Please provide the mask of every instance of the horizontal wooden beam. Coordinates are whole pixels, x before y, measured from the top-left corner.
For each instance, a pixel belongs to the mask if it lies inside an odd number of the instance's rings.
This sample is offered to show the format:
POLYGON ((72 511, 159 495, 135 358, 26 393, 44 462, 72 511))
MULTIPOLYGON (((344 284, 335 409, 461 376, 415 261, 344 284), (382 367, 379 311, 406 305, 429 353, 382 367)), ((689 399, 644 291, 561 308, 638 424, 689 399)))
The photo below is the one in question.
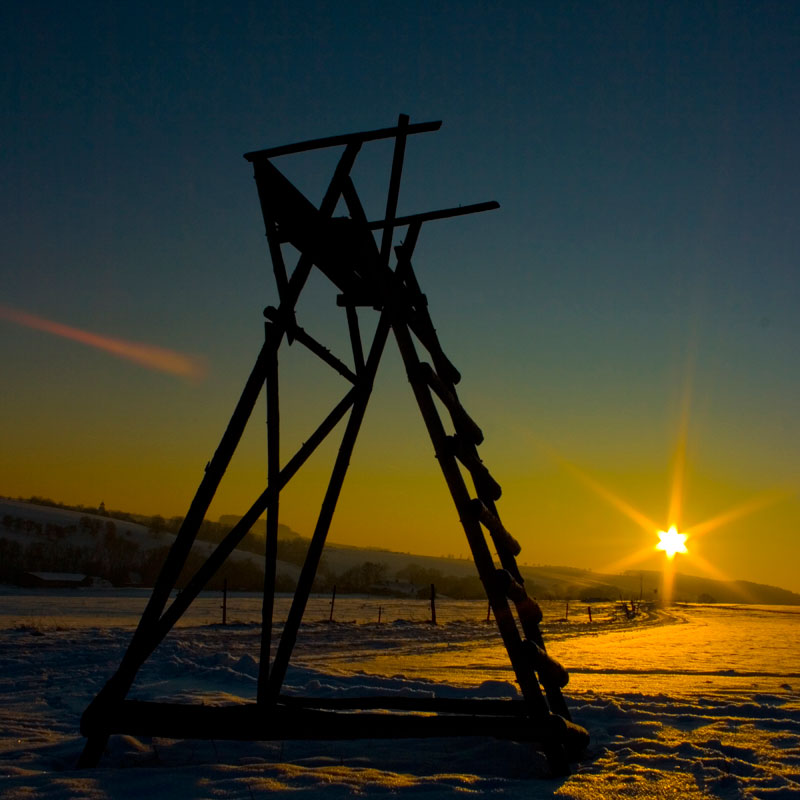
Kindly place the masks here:
POLYGON ((522 716, 473 715, 453 714, 433 715, 390 713, 337 713, 333 711, 263 706, 253 703, 230 706, 208 706, 126 700, 90 715, 84 714, 81 723, 81 733, 86 737, 97 733, 163 737, 176 739, 257 741, 276 740, 333 740, 484 736, 509 740, 564 744, 571 753, 580 752, 588 743, 588 733, 581 727, 567 722, 557 715, 549 714, 537 720, 522 716))
MULTIPOLYGON (((254 162, 262 159, 304 152, 311 150, 350 144, 354 142, 364 143, 363 142, 395 137, 401 130, 396 126, 364 132, 331 136, 244 153, 244 158, 250 162, 254 162)), ((441 127, 442 121, 430 121, 432 122, 417 123, 408 125, 403 128, 403 134, 406 135, 437 131, 441 127)))
MULTIPOLYGON (((486 202, 415 214, 395 218, 392 222, 392 227, 400 227, 417 222, 421 223, 427 221, 454 217, 501 208, 497 201, 486 201, 486 202)), ((368 222, 369 228, 374 230, 382 229, 387 225, 385 220, 368 222)))
POLYGON ((332 710, 390 710, 413 711, 431 713, 448 713, 496 716, 527 716, 528 710, 526 703, 520 699, 451 698, 373 695, 357 697, 314 697, 290 695, 280 695, 279 704, 288 708, 308 708, 332 710))

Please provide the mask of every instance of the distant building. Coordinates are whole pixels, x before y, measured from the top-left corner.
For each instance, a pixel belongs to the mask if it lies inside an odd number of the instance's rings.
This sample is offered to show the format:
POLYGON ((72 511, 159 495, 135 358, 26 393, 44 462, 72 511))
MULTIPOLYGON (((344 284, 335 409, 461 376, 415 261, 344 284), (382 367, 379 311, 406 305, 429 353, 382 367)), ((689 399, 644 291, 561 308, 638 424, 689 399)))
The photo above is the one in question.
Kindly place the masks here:
POLYGON ((19 585, 29 588, 76 588, 89 586, 93 584, 93 579, 89 576, 84 574, 68 573, 46 572, 24 572, 19 577, 19 585))

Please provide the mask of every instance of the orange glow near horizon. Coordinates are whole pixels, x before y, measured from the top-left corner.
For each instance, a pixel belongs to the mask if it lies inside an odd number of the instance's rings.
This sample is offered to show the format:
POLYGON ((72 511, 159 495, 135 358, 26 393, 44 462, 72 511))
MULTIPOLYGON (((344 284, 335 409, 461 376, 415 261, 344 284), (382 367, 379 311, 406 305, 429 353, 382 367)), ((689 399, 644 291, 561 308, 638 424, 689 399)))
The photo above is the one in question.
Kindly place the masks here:
POLYGON ((0 319, 15 323, 22 326, 59 336, 106 352, 150 369, 167 373, 195 381, 203 379, 207 373, 207 367, 203 359, 156 346, 123 340, 72 327, 15 309, 0 305, 0 319))

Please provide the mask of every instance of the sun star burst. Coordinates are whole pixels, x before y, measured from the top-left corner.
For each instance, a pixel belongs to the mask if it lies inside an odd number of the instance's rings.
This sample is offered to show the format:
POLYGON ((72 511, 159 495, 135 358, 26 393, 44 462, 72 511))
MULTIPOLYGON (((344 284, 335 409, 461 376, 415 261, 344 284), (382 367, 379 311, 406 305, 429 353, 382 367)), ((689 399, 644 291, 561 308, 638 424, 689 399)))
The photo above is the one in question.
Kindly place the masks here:
POLYGON ((671 526, 668 531, 659 531, 658 536, 660 540, 656 547, 657 550, 663 550, 668 559, 673 559, 676 553, 689 553, 685 543, 688 535, 684 534, 678 533, 675 526, 671 526))

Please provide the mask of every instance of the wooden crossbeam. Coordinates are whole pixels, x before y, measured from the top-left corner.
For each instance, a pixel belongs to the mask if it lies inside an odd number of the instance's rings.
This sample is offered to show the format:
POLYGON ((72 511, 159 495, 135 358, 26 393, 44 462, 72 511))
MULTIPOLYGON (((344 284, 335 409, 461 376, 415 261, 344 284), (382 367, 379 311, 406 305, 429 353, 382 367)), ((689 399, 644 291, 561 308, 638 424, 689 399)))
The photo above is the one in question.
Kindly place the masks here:
MULTIPOLYGON (((293 338, 330 366, 341 375, 354 384, 358 382, 358 376, 345 364, 309 334, 292 319, 286 326, 287 334, 291 334, 293 338)), ((264 311, 265 318, 273 322, 278 322, 280 318, 280 311, 274 307, 268 306, 264 311)))
POLYGON ((114 734, 181 739, 257 741, 280 740, 333 740, 487 736, 506 740, 536 742, 547 748, 555 742, 568 752, 580 752, 588 742, 588 735, 584 728, 567 722, 557 715, 547 714, 536 719, 514 714, 437 714, 369 713, 343 714, 321 709, 277 705, 266 711, 256 703, 227 706, 193 705, 127 700, 119 704, 111 715, 84 716, 80 731, 86 736, 94 736, 100 728, 114 734))
POLYGON ((290 695, 280 695, 279 705, 289 708, 311 708, 327 710, 351 710, 360 709, 413 711, 417 712, 526 717, 528 713, 527 706, 523 700, 513 699, 430 697, 422 697, 398 695, 384 695, 333 697, 321 697, 290 695))
MULTIPOLYGON (((398 126, 364 132, 338 135, 326 137, 249 152, 244 154, 244 158, 254 164, 269 158, 336 146, 347 145, 354 143, 362 144, 369 141, 396 137, 400 131, 398 126)), ((404 136, 436 131, 440 129, 442 122, 438 121, 409 124, 404 128, 404 136)))
MULTIPOLYGON (((134 648, 132 642, 125 654, 120 667, 90 705, 86 713, 92 713, 94 708, 119 702, 129 690, 137 671, 181 617, 284 486, 289 482, 352 406, 359 394, 354 387, 334 408, 281 471, 279 485, 269 485, 240 520, 222 540, 159 618, 143 631, 134 648)), ((90 740, 79 764, 90 766, 99 758, 103 748, 90 740)))
POLYGON ((384 311, 378 323, 365 367, 354 390, 356 395, 332 470, 331 475, 307 552, 270 674, 269 683, 269 695, 273 703, 279 696, 311 589, 317 572, 328 532, 349 465, 352 453, 371 393, 375 375, 390 331, 389 313, 384 311))
MULTIPOLYGON (((359 142, 350 142, 341 156, 319 208, 319 214, 322 219, 328 219, 332 216, 341 196, 344 184, 349 178, 350 173, 361 146, 359 142)), ((281 310, 288 314, 293 313, 301 292, 307 280, 314 263, 311 256, 301 251, 301 255, 290 278, 286 291, 286 297, 281 300, 281 310)), ((265 224, 272 218, 268 210, 269 206, 268 194, 263 191, 256 173, 256 181, 265 224)))
MULTIPOLYGON (((488 201, 479 203, 420 213, 395 218, 392 223, 394 227, 401 227, 415 223, 455 217, 470 214, 499 209, 501 205, 495 201, 488 201)), ((383 229, 386 225, 386 220, 370 221, 369 226, 372 230, 383 229)))

